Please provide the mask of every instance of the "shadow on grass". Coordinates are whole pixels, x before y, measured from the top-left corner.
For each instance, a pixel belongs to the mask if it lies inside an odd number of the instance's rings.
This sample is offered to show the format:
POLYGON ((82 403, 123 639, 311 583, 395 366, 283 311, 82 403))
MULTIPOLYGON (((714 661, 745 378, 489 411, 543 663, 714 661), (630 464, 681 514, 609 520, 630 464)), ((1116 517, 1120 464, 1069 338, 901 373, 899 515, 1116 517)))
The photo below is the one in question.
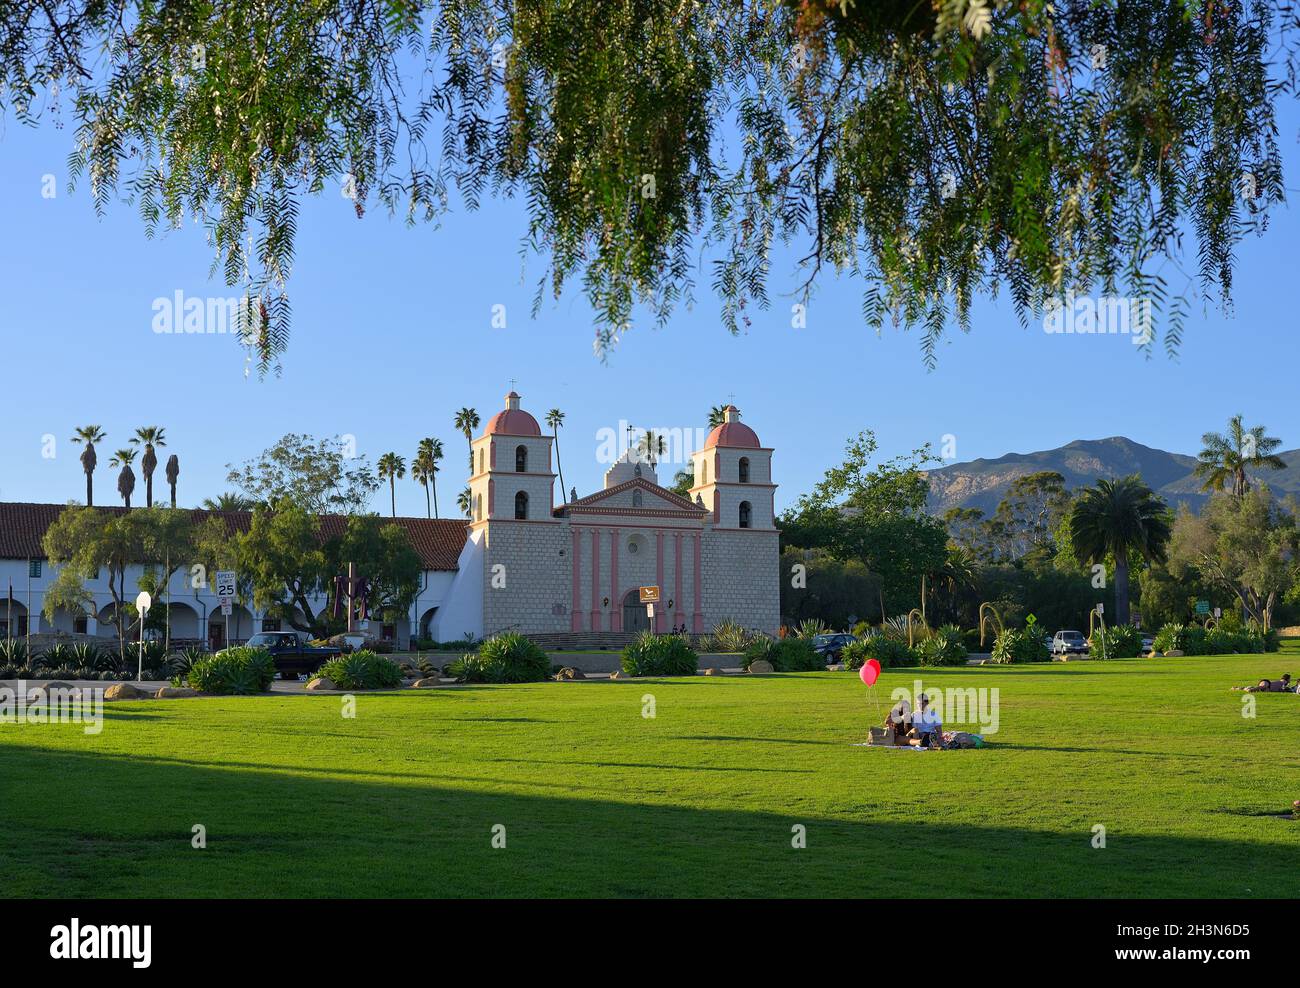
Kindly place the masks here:
POLYGON ((324 897, 525 896, 878 896, 893 888, 928 898, 959 896, 1297 896, 1300 874, 1277 863, 1295 845, 1289 829, 1259 841, 1125 834, 1121 824, 1112 826, 1106 850, 1092 849, 1090 823, 1075 822, 1052 832, 1005 824, 977 827, 956 820, 960 808, 934 804, 924 819, 893 817, 886 802, 849 820, 741 809, 709 809, 579 797, 577 784, 552 783, 566 793, 525 793, 458 787, 452 777, 402 775, 389 781, 294 774, 291 766, 202 766, 177 760, 9 746, 0 783, 0 829, 11 847, 22 847, 25 865, 9 871, 2 896, 324 897), (794 826, 806 826, 807 848, 791 847, 794 826), (206 849, 191 847, 193 827, 206 827, 206 849), (506 838, 506 848, 491 846, 497 828, 506 838))

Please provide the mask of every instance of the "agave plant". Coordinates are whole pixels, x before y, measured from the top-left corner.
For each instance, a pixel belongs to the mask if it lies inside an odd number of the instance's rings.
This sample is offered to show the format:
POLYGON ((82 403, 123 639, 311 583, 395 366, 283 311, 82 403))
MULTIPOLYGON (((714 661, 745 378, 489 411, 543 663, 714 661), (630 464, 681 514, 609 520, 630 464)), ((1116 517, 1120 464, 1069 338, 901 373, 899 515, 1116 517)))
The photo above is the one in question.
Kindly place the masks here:
POLYGON ((196 661, 201 661, 209 657, 209 653, 200 647, 192 646, 173 653, 167 661, 167 667, 173 677, 185 678, 196 661))
POLYGON ((67 667, 75 668, 81 665, 71 646, 63 643, 57 643, 48 647, 37 657, 32 660, 32 664, 49 669, 57 669, 67 667))
POLYGON ((795 636, 799 638, 810 639, 818 635, 824 634, 828 632, 828 627, 820 618, 810 618, 801 622, 796 629, 795 636))
POLYGON ((86 642, 81 642, 70 646, 72 660, 79 668, 90 669, 98 669, 102 656, 100 649, 96 645, 86 642))
POLYGON ((18 668, 26 667, 28 663, 28 650, 25 642, 21 639, 0 639, 0 663, 18 668))

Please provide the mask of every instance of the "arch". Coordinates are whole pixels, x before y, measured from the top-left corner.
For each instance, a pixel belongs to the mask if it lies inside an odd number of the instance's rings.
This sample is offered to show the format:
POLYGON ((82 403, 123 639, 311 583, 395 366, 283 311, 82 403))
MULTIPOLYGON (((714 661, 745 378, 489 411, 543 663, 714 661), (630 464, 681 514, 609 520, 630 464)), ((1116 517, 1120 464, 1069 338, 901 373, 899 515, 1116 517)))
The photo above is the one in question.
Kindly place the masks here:
POLYGON ((15 597, 0 603, 0 637, 5 637, 9 635, 8 622, 11 615, 13 623, 12 635, 16 637, 26 634, 28 630, 27 626, 28 612, 24 605, 15 597))
POLYGON ((706 458, 701 460, 701 477, 700 484, 708 484, 708 460, 706 458))
POLYGON ((742 501, 739 506, 739 516, 738 520, 740 528, 750 528, 752 521, 752 507, 750 501, 742 501))
POLYGON ((422 638, 432 638, 431 628, 439 609, 438 605, 425 610, 418 620, 418 636, 422 638))
POLYGON ((521 473, 527 473, 528 450, 526 446, 522 444, 516 447, 515 454, 515 471, 521 473))
POLYGON ((527 492, 520 491, 516 493, 514 501, 514 518, 517 520, 526 520, 528 517, 528 504, 529 500, 527 492))
POLYGON ((482 495, 477 493, 474 497, 473 509, 474 511, 474 521, 482 521, 482 495))
POLYGON ((739 460, 738 468, 739 472, 739 483, 750 483, 750 461, 748 457, 742 456, 739 460))
POLYGON ((647 611, 646 605, 640 603, 639 594, 639 588, 634 587, 627 591, 622 600, 623 618, 623 631, 636 634, 650 629, 650 623, 647 611))

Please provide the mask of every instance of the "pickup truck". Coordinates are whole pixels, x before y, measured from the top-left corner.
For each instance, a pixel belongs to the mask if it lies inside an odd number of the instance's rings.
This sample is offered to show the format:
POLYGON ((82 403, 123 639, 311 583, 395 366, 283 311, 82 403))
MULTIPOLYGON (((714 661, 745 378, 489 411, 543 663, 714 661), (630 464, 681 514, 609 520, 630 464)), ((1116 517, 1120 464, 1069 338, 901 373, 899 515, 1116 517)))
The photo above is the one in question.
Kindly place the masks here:
POLYGON ((340 649, 333 646, 312 646, 304 632, 291 631, 287 632, 265 632, 254 635, 247 642, 248 646, 266 649, 273 658, 276 669, 282 679, 295 679, 301 674, 309 674, 316 671, 322 664, 340 655, 340 649))

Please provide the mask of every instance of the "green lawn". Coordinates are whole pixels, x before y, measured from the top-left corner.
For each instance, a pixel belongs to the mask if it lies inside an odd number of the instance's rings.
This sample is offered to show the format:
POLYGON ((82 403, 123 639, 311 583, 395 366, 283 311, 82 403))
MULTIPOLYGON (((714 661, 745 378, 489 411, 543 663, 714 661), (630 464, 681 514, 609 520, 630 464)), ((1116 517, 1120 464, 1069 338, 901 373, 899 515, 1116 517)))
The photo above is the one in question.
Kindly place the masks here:
MULTIPOLYGON (((1226 687, 1300 669, 1300 650, 1291 642, 1281 656, 1243 656, 939 670, 922 678, 933 687, 998 687, 1001 727, 986 750, 920 754, 855 747, 877 710, 855 675, 842 673, 477 687, 359 696, 356 719, 343 719, 339 696, 223 698, 109 704, 102 733, 90 737, 73 725, 0 726, 0 830, 8 855, 4 896, 741 896, 882 895, 908 888, 921 896, 1300 896, 1300 824, 1276 816, 1300 795, 1300 696, 1259 695, 1256 719, 1243 719, 1241 698, 1226 687), (192 825, 206 826, 208 848, 191 848, 192 825), (794 824, 807 827, 807 849, 790 847, 794 824), (1093 825, 1107 827, 1106 849, 1091 847, 1093 825), (506 827, 506 849, 490 847, 495 824, 506 827), (645 693, 655 695, 657 717, 641 716, 645 693)), ((878 688, 882 707, 895 686, 910 686, 918 670, 886 671, 878 688)))

